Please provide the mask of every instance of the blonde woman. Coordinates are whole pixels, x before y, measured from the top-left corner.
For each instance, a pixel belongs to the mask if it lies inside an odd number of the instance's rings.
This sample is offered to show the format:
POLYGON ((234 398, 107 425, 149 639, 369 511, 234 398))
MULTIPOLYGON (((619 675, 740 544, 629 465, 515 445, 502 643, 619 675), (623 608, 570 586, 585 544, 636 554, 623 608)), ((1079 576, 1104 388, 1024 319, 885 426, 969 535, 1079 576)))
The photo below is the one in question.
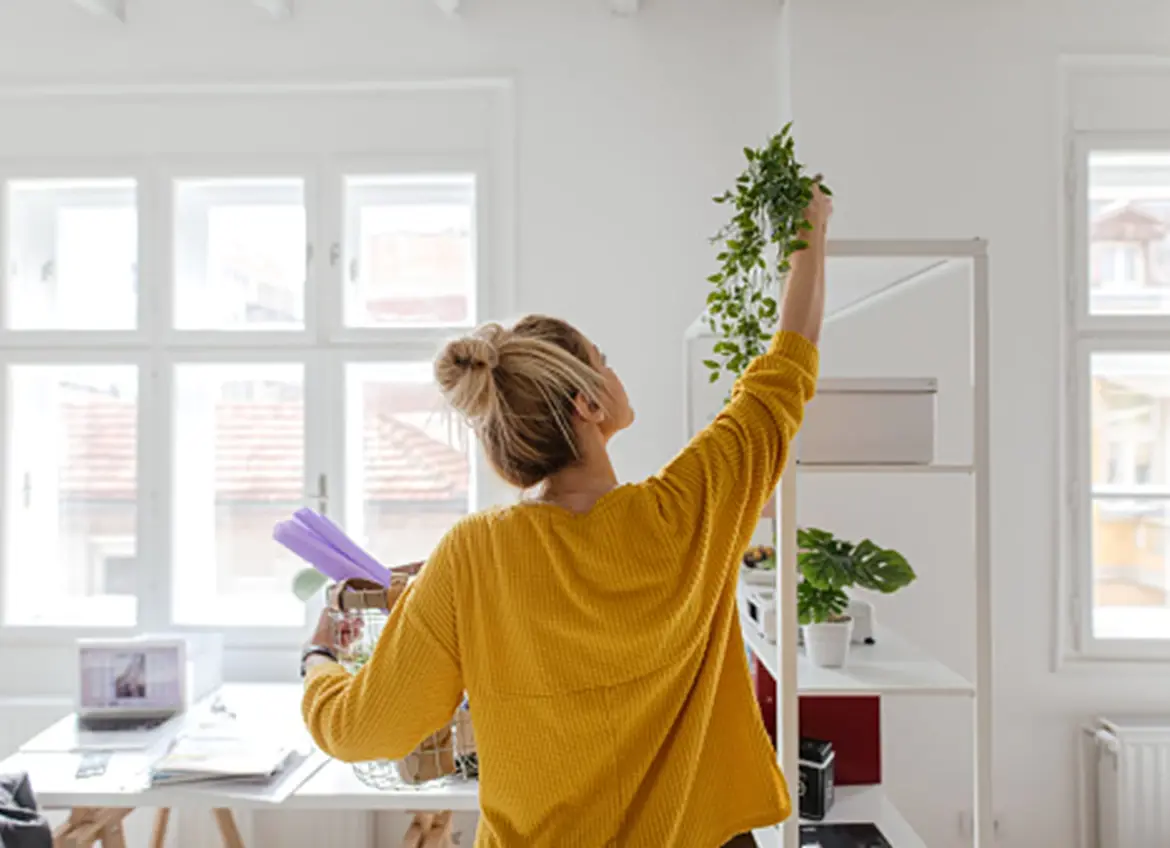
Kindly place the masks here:
POLYGON ((532 315, 507 328, 491 324, 449 344, 435 362, 435 376, 447 400, 470 424, 497 473, 528 494, 516 505, 472 515, 450 530, 396 606, 369 664, 352 677, 331 659, 339 636, 324 617, 304 658, 306 722, 321 749, 342 761, 401 758, 449 720, 467 692, 472 707, 480 762, 479 848, 706 848, 753 844, 749 831, 782 821, 792 812, 789 792, 762 723, 745 658, 736 600, 737 565, 774 487, 815 386, 823 309, 825 236, 832 203, 817 190, 807 213, 813 226, 809 247, 794 257, 777 332, 768 351, 749 366, 723 412, 657 475, 638 483, 620 485, 607 453, 608 440, 635 420, 622 383, 599 349, 565 321, 532 315))

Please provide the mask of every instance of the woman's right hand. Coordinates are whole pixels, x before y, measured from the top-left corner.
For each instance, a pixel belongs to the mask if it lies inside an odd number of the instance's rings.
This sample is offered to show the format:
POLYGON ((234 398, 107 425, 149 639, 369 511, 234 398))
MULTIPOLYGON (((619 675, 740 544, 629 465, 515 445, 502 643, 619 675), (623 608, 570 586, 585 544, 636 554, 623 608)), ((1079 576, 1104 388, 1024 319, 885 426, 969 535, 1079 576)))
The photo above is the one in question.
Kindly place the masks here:
POLYGON ((805 213, 806 220, 812 225, 813 229, 809 234, 822 239, 826 237, 828 224, 833 212, 833 205, 832 198, 821 189, 821 177, 818 176, 813 187, 812 196, 806 208, 805 213))

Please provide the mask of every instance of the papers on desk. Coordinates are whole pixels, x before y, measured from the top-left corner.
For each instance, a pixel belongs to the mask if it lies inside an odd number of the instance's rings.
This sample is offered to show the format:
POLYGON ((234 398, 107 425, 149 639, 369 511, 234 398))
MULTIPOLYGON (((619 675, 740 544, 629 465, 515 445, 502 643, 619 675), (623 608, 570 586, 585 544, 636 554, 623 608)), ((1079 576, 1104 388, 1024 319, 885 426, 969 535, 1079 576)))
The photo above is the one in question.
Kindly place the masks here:
POLYGON ((326 762, 327 757, 315 749, 303 726, 262 726, 255 722, 230 720, 196 724, 176 738, 165 752, 150 764, 147 780, 152 789, 163 790, 174 787, 199 794, 208 793, 237 804, 281 804, 326 762))
POLYGON ((292 747, 279 743, 260 741, 251 741, 237 737, 218 738, 194 735, 177 738, 166 753, 151 766, 151 783, 155 786, 197 782, 231 780, 266 784, 287 766, 297 753, 292 747))

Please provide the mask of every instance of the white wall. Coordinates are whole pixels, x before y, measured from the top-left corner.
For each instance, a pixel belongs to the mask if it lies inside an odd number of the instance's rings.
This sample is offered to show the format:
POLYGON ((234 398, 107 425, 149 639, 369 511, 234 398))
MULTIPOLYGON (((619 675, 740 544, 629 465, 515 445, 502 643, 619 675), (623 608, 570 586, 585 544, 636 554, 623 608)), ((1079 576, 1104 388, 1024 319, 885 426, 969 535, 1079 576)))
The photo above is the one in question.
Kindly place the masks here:
MULTIPOLYGON (((1052 670, 1055 556, 1058 341, 1060 297, 1058 222, 1061 140, 1058 56, 1068 53, 1166 53, 1170 48, 1170 6, 1145 0, 1117 0, 1105 6, 1083 0, 884 0, 878 4, 838 0, 793 0, 792 39, 793 105, 802 154, 829 177, 838 196, 834 236, 987 237, 992 249, 992 381, 993 533, 996 675, 996 803, 1001 819, 1001 845, 1075 845, 1075 725, 1098 712, 1165 710, 1170 681, 1161 668, 1052 670)), ((935 316, 925 311, 896 333, 928 332, 935 316)), ((1145 101, 1150 115, 1164 111, 1165 98, 1145 101)))

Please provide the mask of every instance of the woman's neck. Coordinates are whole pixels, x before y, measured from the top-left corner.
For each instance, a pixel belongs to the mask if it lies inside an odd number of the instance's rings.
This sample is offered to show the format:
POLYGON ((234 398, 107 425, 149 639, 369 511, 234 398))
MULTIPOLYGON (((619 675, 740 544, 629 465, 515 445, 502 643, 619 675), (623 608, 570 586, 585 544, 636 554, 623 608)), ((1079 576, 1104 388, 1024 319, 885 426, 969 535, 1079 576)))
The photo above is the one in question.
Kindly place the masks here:
POLYGON ((579 462, 550 477, 545 483, 539 497, 540 501, 556 505, 573 512, 581 513, 589 511, 599 499, 618 486, 617 476, 607 455, 603 453, 592 459, 584 458, 579 462))

